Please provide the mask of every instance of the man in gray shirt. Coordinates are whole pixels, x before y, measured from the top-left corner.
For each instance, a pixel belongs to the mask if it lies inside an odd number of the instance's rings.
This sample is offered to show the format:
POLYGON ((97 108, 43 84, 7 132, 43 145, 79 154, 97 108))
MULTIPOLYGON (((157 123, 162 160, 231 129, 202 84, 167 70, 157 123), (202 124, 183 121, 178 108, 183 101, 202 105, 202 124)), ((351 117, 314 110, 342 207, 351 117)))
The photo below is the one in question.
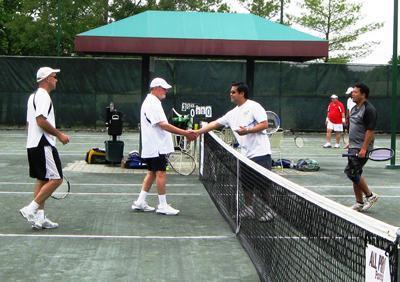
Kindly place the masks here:
POLYGON ((352 99, 356 104, 350 112, 349 133, 349 145, 348 154, 357 154, 357 156, 348 156, 348 163, 344 171, 348 178, 353 182, 353 186, 356 202, 351 208, 358 211, 365 211, 371 208, 378 200, 379 196, 370 190, 363 176, 362 177, 363 168, 367 161, 367 152, 373 149, 374 139, 374 130, 376 125, 377 115, 376 109, 368 100, 369 94, 369 90, 368 86, 362 83, 356 83, 352 93, 352 99), (367 196, 364 203, 363 195, 367 196))

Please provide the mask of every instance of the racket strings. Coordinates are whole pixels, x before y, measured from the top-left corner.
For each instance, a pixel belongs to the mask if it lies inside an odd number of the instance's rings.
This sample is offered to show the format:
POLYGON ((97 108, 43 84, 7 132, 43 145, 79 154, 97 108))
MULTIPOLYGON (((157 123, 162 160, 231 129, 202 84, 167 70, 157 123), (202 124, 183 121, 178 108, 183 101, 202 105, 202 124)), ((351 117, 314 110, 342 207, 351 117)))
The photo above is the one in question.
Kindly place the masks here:
POLYGON ((386 148, 379 148, 381 149, 376 149, 370 152, 369 157, 371 160, 382 161, 387 160, 393 157, 393 150, 386 148))
POLYGON ((266 111, 268 124, 268 128, 266 130, 267 134, 271 134, 276 132, 279 130, 280 126, 280 120, 279 116, 275 113, 271 111, 266 111))
POLYGON ((51 197, 58 200, 66 198, 70 192, 71 188, 70 182, 64 177, 62 184, 52 193, 51 197))

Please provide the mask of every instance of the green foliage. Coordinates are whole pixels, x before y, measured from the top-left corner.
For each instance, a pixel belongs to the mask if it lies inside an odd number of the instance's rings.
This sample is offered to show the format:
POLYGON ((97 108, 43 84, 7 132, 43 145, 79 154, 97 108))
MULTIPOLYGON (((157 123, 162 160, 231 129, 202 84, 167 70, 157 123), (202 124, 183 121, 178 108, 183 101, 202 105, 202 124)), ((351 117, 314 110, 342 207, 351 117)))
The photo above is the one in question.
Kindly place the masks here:
MULTIPOLYGON (((109 4, 108 0, 17 0, 0 0, 0 55, 37 55, 52 56, 57 55, 58 37, 61 43, 61 54, 67 56, 73 53, 74 39, 77 34, 108 23, 112 20, 118 20, 149 10, 197 11, 208 12, 230 12, 229 1, 219 0, 114 0, 109 4)), ((361 35, 381 27, 382 23, 373 23, 358 27, 361 4, 352 4, 345 0, 303 0, 302 5, 305 11, 298 17, 286 15, 286 23, 293 21, 317 31, 330 42, 329 50, 331 55, 326 61, 345 63, 356 57, 360 57, 369 53, 371 48, 378 42, 372 41, 365 43, 361 46, 353 44, 361 35)), ((269 19, 276 18, 280 15, 281 1, 286 7, 290 0, 239 0, 242 6, 254 14, 269 19)))
POLYGON ((158 1, 152 0, 145 1, 137 0, 134 1, 130 0, 114 0, 110 8, 110 15, 114 20, 118 20, 149 10, 181 11, 190 11, 213 12, 229 12, 230 10, 228 5, 221 0, 162 0, 158 1))
POLYGON ((74 39, 77 34, 106 24, 112 19, 117 20, 148 10, 164 10, 228 12, 230 7, 221 0, 207 0, 203 1, 197 0, 150 0, 146 1, 138 0, 115 0, 109 5, 109 0, 72 0, 0 0, 0 55, 34 55, 53 56, 57 55, 58 38, 60 39, 61 55, 71 55, 74 50, 74 39))
MULTIPOLYGON (((391 65, 393 62, 393 55, 392 58, 388 61, 388 65, 389 63, 391 65)), ((397 56, 397 64, 400 64, 400 56, 397 56)))
POLYGON ((324 61, 346 63, 355 58, 363 57, 371 52, 372 47, 379 43, 375 41, 364 42, 358 45, 354 43, 364 34, 368 32, 380 29, 384 25, 381 23, 372 23, 360 26, 359 22, 361 18, 360 11, 362 4, 356 4, 346 0, 304 0, 301 5, 304 10, 300 16, 292 16, 291 20, 303 26, 319 32, 324 39, 329 40, 329 57, 324 61))
POLYGON ((242 6, 246 9, 251 13, 259 16, 265 18, 270 19, 275 18, 280 15, 281 5, 282 2, 285 8, 285 6, 292 0, 282 0, 284 1, 278 0, 239 0, 242 6))
POLYGON ((6 15, 7 17, 4 7, 4 1, 0 1, 0 54, 6 53, 5 52, 7 48, 6 33, 5 29, 6 15))
POLYGON ((0 55, 42 55, 46 56, 57 55, 57 35, 60 36, 63 55, 70 55, 73 51, 73 41, 76 34, 107 23, 106 18, 108 5, 106 0, 99 1, 79 0, 72 1, 50 0, 30 0, 16 1, 8 0, 2 2, 2 8, 0 8, 0 14, 5 14, 1 18, 0 25, 0 29, 4 31, 0 41, 0 55), (61 33, 58 35, 58 24, 61 25, 61 33), (58 21, 58 11, 60 11, 60 18, 58 21))

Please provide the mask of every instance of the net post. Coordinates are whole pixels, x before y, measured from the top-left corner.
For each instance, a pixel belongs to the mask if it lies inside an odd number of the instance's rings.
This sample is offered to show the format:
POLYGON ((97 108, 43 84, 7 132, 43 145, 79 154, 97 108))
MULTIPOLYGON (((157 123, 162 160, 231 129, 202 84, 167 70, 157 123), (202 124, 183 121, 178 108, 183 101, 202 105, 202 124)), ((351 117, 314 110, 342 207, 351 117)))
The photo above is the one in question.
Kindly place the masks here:
POLYGON ((394 0, 393 29, 393 44, 392 63, 391 68, 392 66, 392 97, 391 120, 391 148, 394 150, 394 154, 390 161, 390 164, 385 166, 388 169, 400 169, 400 165, 396 165, 396 142, 397 120, 397 93, 398 87, 397 83, 398 71, 398 56, 397 51, 398 45, 397 47, 398 35, 398 0, 394 0))

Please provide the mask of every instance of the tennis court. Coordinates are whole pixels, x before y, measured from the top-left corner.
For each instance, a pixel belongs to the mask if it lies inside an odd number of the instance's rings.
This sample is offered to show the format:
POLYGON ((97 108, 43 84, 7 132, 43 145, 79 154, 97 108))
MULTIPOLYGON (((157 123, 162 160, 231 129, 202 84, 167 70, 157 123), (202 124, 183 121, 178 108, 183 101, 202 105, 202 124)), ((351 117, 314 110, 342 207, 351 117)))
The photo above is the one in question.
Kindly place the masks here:
MULTIPOLYGON (((0 193, 0 202, 3 212, 0 228, 0 281, 24 281, 29 280, 52 281, 56 280, 65 281, 107 281, 113 279, 119 281, 259 281, 259 275, 250 258, 240 244, 230 226, 221 215, 196 175, 185 177, 170 174, 167 188, 169 201, 182 211, 179 216, 173 217, 131 212, 130 206, 139 191, 143 176, 142 171, 115 169, 106 169, 93 172, 75 169, 82 160, 87 150, 92 147, 104 147, 104 142, 108 137, 107 133, 78 131, 69 132, 72 142, 65 146, 58 145, 64 168, 72 184, 72 192, 64 201, 49 200, 46 208, 48 217, 60 223, 60 228, 55 230, 33 231, 24 219, 19 215, 18 210, 30 200, 33 181, 28 175, 25 147, 26 136, 24 130, 1 130, 0 193)), ((348 206, 352 204, 354 199, 350 183, 342 173, 346 160, 341 157, 342 149, 323 149, 324 135, 320 134, 304 135, 305 147, 296 148, 292 136, 286 134, 281 147, 281 157, 295 160, 308 157, 317 160, 322 168, 317 172, 301 172, 289 169, 277 172, 287 178, 309 189, 348 206)), ((397 170, 384 169, 385 163, 369 162, 365 169, 365 175, 371 188, 382 197, 368 215, 399 227, 397 200, 400 196, 400 177, 397 170)), ((138 148, 139 137, 137 133, 124 133, 121 138, 125 143, 125 153, 138 148)), ((389 148, 390 140, 388 135, 378 135, 376 145, 389 148)), ((153 205, 158 201, 153 193, 148 202, 153 205)), ((266 225, 255 221, 251 223, 255 228, 266 225)))

